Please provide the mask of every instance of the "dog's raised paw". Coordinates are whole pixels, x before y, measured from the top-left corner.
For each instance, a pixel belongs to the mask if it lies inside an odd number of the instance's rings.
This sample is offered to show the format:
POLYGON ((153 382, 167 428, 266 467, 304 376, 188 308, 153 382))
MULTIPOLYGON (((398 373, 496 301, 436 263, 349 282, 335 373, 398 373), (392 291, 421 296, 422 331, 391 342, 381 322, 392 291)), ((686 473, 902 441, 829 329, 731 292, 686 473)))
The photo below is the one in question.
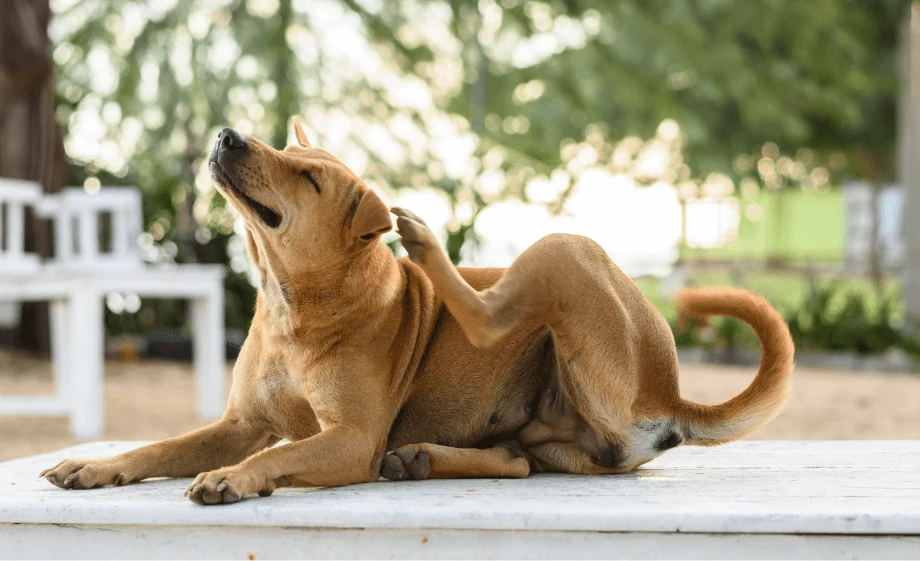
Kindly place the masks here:
POLYGON ((423 450, 417 452, 413 449, 409 447, 403 447, 389 453, 384 459, 380 474, 386 479, 395 481, 410 480, 420 480, 427 479, 430 469, 430 456, 428 452, 423 450))
POLYGON ((438 246, 437 238, 423 220, 410 211, 394 206, 391 211, 397 218, 397 232, 402 238, 402 243, 413 262, 419 263, 423 262, 426 254, 429 250, 438 246))

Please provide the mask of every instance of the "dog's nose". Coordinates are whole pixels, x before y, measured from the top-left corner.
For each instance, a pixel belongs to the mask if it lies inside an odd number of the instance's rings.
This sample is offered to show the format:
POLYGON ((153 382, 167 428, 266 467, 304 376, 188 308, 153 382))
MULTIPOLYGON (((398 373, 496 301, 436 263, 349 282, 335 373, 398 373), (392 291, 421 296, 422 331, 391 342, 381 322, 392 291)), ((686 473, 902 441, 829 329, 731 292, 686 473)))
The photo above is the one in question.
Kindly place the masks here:
POLYGON ((246 139, 243 135, 231 128, 223 128, 219 134, 218 139, 218 147, 219 151, 239 150, 247 147, 248 143, 246 139))

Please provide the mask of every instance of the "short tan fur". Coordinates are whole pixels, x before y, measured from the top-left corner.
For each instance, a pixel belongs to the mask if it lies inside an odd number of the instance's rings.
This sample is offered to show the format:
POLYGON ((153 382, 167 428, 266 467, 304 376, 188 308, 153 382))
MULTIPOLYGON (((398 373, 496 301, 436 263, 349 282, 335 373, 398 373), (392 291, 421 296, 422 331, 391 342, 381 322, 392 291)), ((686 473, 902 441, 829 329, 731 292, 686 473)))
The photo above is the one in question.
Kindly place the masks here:
POLYGON ((528 249, 507 269, 456 269, 424 221, 405 208, 387 209, 381 198, 332 155, 310 145, 298 119, 293 124, 298 144, 279 151, 230 129, 223 130, 208 161, 218 189, 245 220, 249 255, 260 273, 261 283, 252 325, 234 369, 231 392, 224 418, 207 427, 111 458, 63 461, 42 473, 53 485, 75 489, 124 484, 152 477, 195 477, 185 494, 200 504, 232 503, 249 494, 269 495, 278 486, 331 486, 379 480, 469 477, 523 477, 536 470, 605 475, 629 471, 680 444, 711 445, 742 438, 778 414, 788 394, 793 370, 793 346, 786 323, 765 300, 745 290, 725 288, 686 289, 676 299, 683 313, 694 316, 729 315, 751 324, 763 346, 761 367, 749 388, 723 405, 707 406, 686 401, 679 396, 677 355, 673 336, 663 317, 592 239, 571 235, 549 235, 528 249), (391 211, 409 256, 397 260, 379 236, 392 228, 391 211))

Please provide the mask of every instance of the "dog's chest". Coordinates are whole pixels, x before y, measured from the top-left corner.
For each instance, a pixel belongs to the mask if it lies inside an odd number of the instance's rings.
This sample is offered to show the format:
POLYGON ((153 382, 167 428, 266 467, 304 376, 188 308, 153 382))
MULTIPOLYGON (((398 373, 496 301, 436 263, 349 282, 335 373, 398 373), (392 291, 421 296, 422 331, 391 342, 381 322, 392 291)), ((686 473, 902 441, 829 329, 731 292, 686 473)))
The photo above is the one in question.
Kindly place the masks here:
POLYGON ((254 397, 258 402, 264 418, 270 423, 276 434, 290 440, 297 440, 309 437, 318 431, 318 426, 312 409, 306 397, 305 382, 285 366, 280 365, 267 369, 256 385, 254 397))
POLYGON ((302 395, 303 389, 303 382, 298 378, 293 375, 288 367, 282 365, 280 366, 275 366, 267 370, 258 385, 258 397, 263 401, 269 403, 275 403, 277 400, 285 398, 289 395, 302 395))

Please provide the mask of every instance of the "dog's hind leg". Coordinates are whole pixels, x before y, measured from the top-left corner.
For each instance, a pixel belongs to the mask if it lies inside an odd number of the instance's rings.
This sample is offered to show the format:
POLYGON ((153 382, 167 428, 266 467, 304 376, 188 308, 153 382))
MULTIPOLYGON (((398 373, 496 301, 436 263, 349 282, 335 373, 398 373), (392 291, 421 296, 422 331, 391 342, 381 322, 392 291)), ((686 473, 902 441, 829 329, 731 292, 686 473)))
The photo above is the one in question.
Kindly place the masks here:
MULTIPOLYGON (((647 445, 636 437, 638 423, 667 421, 678 403, 676 350, 668 324, 598 244, 582 236, 556 234, 544 237, 521 254, 494 285, 479 292, 471 287, 458 272, 430 229, 412 212, 396 208, 397 226, 412 261, 422 268, 471 343, 479 348, 491 347, 519 324, 546 324, 552 329, 559 367, 559 382, 564 402, 593 430, 591 458, 597 450, 613 447, 621 464, 602 467, 615 470, 639 464, 646 454, 637 455, 632 452, 647 445)), ((564 442, 568 440, 549 430, 540 442, 564 442)), ((550 422, 549 429, 563 425, 550 422)))
POLYGON ((392 480, 404 480, 499 477, 504 478, 524 478, 530 473, 529 462, 519 447, 513 444, 496 446, 488 449, 458 448, 426 443, 403 446, 388 454, 384 460, 381 469, 381 474, 384 478, 392 480))
POLYGON ((503 282, 509 273, 494 287, 481 292, 475 291, 460 275, 432 232, 420 218, 410 211, 393 207, 392 212, 397 215, 397 229, 412 261, 421 267, 436 288, 440 296, 461 327, 469 341, 476 347, 485 348, 491 346, 516 325, 521 316, 520 305, 522 301, 515 282, 503 282))

